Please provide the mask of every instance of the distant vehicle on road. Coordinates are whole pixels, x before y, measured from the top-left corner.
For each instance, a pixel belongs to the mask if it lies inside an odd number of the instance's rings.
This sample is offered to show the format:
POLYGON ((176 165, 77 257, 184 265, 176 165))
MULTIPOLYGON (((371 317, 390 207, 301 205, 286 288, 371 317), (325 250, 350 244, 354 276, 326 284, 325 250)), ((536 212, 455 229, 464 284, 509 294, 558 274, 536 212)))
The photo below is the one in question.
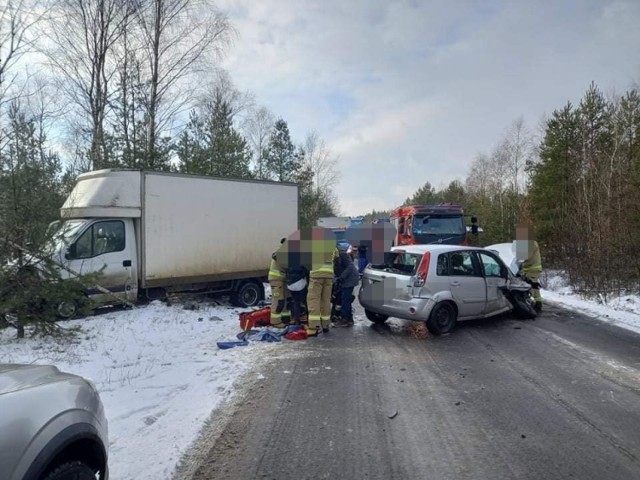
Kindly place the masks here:
POLYGON ((108 480, 108 428, 103 406, 98 393, 92 383, 76 375, 61 372, 54 366, 0 364, 0 479, 5 480, 95 480, 97 475, 100 480, 108 480))
POLYGON ((406 205, 398 208, 391 212, 390 220, 398 232, 393 245, 438 244, 469 245, 468 231, 474 235, 478 233, 477 217, 471 216, 471 227, 467 229, 464 210, 460 205, 451 203, 444 203, 435 205, 406 205))
POLYGON ((409 245, 401 247, 393 247, 385 256, 384 263, 367 266, 363 273, 362 284, 359 293, 359 300, 368 319, 374 323, 385 322, 390 316, 408 320, 424 321, 429 331, 436 335, 450 332, 459 320, 488 317, 512 310, 522 318, 534 318, 536 314, 530 292, 530 285, 515 276, 498 254, 487 249, 449 245, 409 245))

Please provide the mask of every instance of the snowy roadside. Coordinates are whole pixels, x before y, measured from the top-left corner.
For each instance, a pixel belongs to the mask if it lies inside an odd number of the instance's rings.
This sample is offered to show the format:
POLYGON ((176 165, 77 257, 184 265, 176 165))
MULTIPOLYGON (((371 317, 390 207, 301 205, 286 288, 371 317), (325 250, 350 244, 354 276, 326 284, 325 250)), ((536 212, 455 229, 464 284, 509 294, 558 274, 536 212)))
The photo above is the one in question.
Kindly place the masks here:
POLYGON ((545 277, 542 282, 545 287, 541 292, 544 301, 548 301, 591 317, 635 332, 640 334, 640 295, 627 295, 609 298, 606 302, 584 299, 575 293, 563 276, 556 272, 549 272, 545 277))
POLYGON ((197 437, 203 425, 213 412, 233 397, 235 383, 245 373, 251 375, 252 366, 264 364, 266 357, 286 352, 288 341, 274 343, 252 342, 247 346, 224 350, 218 349, 216 342, 237 340, 236 335, 240 331, 237 313, 243 310, 231 307, 200 304, 198 310, 185 310, 182 305, 168 306, 159 301, 133 310, 112 312, 64 323, 69 326, 81 325, 83 332, 78 339, 70 343, 30 339, 14 340, 15 331, 11 329, 0 331, 0 362, 54 364, 61 370, 80 375, 93 381, 101 395, 109 423, 110 453, 110 478, 114 480, 145 479, 169 479, 178 462, 197 437))

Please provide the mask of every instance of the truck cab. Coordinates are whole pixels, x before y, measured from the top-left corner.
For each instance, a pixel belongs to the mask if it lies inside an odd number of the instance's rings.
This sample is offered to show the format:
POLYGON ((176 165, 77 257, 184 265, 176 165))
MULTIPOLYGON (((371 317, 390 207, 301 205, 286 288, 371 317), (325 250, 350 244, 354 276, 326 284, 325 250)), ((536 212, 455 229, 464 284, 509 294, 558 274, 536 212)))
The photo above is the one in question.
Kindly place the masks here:
MULTIPOLYGON (((445 203, 434 205, 410 205, 397 208, 390 214, 390 220, 397 232, 394 245, 435 244, 468 245, 468 230, 465 220, 466 215, 459 204, 445 203)), ((477 234, 478 230, 476 217, 472 217, 471 234, 477 234)))
MULTIPOLYGON (((132 218, 78 218, 55 223, 51 228, 55 231, 51 245, 50 255, 60 265, 65 266, 60 271, 63 278, 71 278, 76 275, 82 275, 100 273, 100 289, 95 288, 87 290, 86 294, 99 304, 107 304, 116 301, 134 303, 138 296, 138 255, 134 222, 132 218)), ((66 316, 64 311, 60 311, 61 316, 66 316)))

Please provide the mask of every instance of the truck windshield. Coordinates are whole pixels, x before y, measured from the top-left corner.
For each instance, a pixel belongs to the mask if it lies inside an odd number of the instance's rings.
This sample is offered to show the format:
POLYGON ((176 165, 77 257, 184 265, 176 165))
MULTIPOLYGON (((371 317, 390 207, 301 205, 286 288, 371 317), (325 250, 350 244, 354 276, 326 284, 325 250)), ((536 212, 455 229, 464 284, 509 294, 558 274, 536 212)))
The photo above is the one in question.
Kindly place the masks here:
POLYGON ((462 244, 466 238, 466 227, 463 216, 418 215, 413 217, 411 230, 416 244, 431 244, 435 243, 450 244, 462 244))
POLYGON ((412 228, 414 235, 418 234, 427 235, 462 235, 466 233, 466 227, 463 218, 459 216, 451 217, 429 216, 415 216, 413 222, 412 228))
POLYGON ((78 233, 87 222, 87 220, 69 220, 62 223, 57 222, 53 223, 49 226, 48 232, 51 236, 46 249, 51 253, 62 247, 70 244, 78 233))

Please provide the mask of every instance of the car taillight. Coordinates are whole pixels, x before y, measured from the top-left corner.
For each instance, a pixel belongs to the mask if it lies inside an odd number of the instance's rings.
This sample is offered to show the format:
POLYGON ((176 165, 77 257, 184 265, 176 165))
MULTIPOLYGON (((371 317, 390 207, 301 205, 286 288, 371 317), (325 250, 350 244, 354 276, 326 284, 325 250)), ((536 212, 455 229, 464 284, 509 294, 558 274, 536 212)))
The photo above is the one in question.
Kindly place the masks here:
POLYGON ((430 261, 430 252, 426 252, 423 256, 417 270, 415 286, 422 286, 426 283, 430 261))

